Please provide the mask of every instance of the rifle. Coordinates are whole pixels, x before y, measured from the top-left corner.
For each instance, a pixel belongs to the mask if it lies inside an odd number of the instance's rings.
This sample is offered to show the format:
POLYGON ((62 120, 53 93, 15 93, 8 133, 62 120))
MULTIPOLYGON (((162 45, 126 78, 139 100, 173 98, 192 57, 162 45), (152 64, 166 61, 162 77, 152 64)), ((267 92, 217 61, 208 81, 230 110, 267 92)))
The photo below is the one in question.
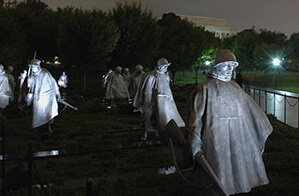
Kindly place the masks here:
POLYGON ((61 99, 57 99, 58 102, 64 104, 66 106, 70 107, 72 109, 77 111, 79 109, 75 107, 65 101, 61 99))
MULTIPOLYGON (((198 152, 195 157, 195 162, 199 164, 206 172, 213 182, 215 186, 219 189, 222 195, 228 195, 225 189, 215 173, 210 165, 201 152, 198 152)), ((169 131, 171 136, 172 136, 178 141, 179 145, 185 146, 190 144, 186 141, 183 135, 176 122, 172 119, 166 124, 165 129, 169 131)), ((184 181, 190 184, 198 186, 186 180, 177 164, 173 147, 173 145, 171 137, 169 137, 169 142, 171 149, 171 154, 177 171, 184 181)))
MULTIPOLYGON (((29 63, 29 66, 27 74, 27 80, 28 92, 30 93, 34 93, 32 92, 31 83, 32 73, 31 69, 32 69, 29 63)), ((33 61, 33 63, 36 58, 36 50, 34 53, 33 61)))

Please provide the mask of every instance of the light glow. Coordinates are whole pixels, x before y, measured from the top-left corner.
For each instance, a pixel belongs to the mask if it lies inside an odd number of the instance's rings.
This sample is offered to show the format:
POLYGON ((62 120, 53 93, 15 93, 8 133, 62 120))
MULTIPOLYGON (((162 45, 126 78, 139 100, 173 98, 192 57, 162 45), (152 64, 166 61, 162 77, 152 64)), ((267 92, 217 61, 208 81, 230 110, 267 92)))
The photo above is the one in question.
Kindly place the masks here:
POLYGON ((273 60, 273 64, 276 66, 278 66, 280 64, 280 60, 276 58, 273 60))

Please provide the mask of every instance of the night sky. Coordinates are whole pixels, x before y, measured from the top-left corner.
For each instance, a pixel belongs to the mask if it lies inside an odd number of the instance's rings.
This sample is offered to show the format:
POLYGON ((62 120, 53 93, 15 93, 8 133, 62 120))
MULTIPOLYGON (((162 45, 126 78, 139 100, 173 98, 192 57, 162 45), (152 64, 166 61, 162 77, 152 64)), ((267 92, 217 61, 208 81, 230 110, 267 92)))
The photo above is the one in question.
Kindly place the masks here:
MULTIPOLYGON (((141 0, 143 8, 151 8, 154 16, 161 17, 163 13, 173 12, 177 14, 185 15, 200 16, 227 19, 230 27, 238 28, 238 31, 250 28, 254 25, 256 29, 266 29, 272 31, 276 31, 284 33, 288 36, 295 32, 299 32, 299 0, 141 0)), ((44 2, 51 8, 62 7, 69 5, 76 7, 80 7, 84 9, 89 9, 94 8, 106 11, 115 5, 114 0, 41 0, 44 2)))

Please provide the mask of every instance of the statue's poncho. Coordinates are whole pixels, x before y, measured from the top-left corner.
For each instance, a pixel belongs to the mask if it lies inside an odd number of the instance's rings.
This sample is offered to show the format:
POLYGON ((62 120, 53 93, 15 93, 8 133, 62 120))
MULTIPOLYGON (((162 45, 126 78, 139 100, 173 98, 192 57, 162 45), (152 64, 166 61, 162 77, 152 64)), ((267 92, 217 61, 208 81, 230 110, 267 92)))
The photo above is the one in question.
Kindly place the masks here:
POLYGON ((13 100, 14 96, 14 91, 16 86, 16 82, 14 77, 10 72, 6 71, 5 75, 7 76, 11 90, 10 99, 13 100))
POLYGON ((127 88, 127 90, 130 82, 130 77, 131 75, 128 71, 127 73, 123 73, 122 75, 127 88))
MULTIPOLYGON (((47 123, 56 116, 58 115, 58 105, 56 95, 60 95, 58 86, 55 79, 52 76, 49 71, 43 68, 37 75, 32 75, 32 84, 33 100, 31 105, 32 119, 32 123, 31 128, 35 128, 47 123)), ((20 90, 19 101, 19 108, 25 111, 25 107, 24 102, 25 97, 28 91, 27 82, 27 77, 20 90)))
POLYGON ((127 89, 127 87, 125 83, 122 75, 118 73, 114 72, 115 73, 112 73, 110 78, 108 81, 106 92, 106 99, 112 99, 110 98, 118 99, 122 99, 129 98, 129 93, 127 89))
POLYGON ((9 81, 6 75, 6 74, 3 73, 5 72, 1 73, 0 74, 0 108, 6 108, 7 105, 9 105, 9 99, 12 91, 10 86, 9 81))
POLYGON ((187 124, 188 122, 188 139, 191 144, 192 154, 194 155, 201 150, 223 185, 229 194, 234 194, 244 192, 248 192, 254 187, 269 183, 262 158, 265 145, 265 141, 272 131, 272 127, 266 115, 250 96, 241 89, 238 84, 233 81, 225 82, 215 79, 208 79, 200 85, 193 91, 189 100, 188 115, 187 124))
POLYGON ((130 96, 134 101, 134 98, 139 87, 139 85, 141 81, 142 75, 143 77, 144 72, 143 71, 139 73, 135 72, 130 76, 129 84, 128 89, 130 96))
POLYGON ((167 74, 154 72, 144 74, 140 87, 138 94, 138 102, 137 100, 138 105, 134 105, 134 107, 138 108, 142 107, 142 111, 144 115, 145 127, 147 131, 152 132, 159 130, 164 130, 164 126, 172 119, 175 120, 179 127, 184 127, 185 124, 180 115, 178 111, 175 103, 173 97, 172 92, 169 85, 170 79, 167 74))

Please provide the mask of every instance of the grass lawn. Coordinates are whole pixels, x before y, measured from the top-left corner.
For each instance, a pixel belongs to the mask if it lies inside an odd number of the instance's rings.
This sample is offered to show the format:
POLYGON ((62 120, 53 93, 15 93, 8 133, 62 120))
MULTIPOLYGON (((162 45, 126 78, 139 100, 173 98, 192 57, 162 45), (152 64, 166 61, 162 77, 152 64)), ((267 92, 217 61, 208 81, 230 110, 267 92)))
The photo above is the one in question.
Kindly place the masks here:
MULTIPOLYGON (((43 138, 43 132, 35 132, 28 128, 28 117, 16 108, 16 102, 11 103, 9 107, 4 110, 4 122, 6 129, 8 155, 27 154, 28 144, 32 144, 34 152, 48 150, 71 151, 75 152, 90 151, 89 153, 67 156, 51 157, 34 160, 33 184, 46 184, 51 185, 43 189, 33 188, 33 195, 85 195, 85 189, 65 189, 63 183, 70 180, 83 179, 102 177, 101 182, 93 186, 94 195, 197 195, 201 192, 194 187, 186 184, 176 174, 170 175, 164 175, 146 171, 173 165, 168 146, 163 145, 151 147, 127 150, 93 151, 110 145, 127 144, 134 142, 139 142, 143 131, 134 131, 118 133, 108 133, 107 130, 111 130, 140 127, 140 117, 138 113, 133 113, 131 105, 119 103, 118 107, 108 110, 103 99, 104 93, 100 86, 100 73, 88 77, 88 89, 84 93, 80 85, 82 81, 70 76, 70 85, 67 90, 69 103, 79 108, 77 112, 68 108, 55 118, 53 127, 54 137, 43 138), (66 133, 72 137, 60 136, 66 133), (82 133, 92 133, 86 135, 82 133)), ((255 188, 250 193, 241 195, 272 195, 276 196, 287 195, 299 195, 299 134, 298 130, 278 122, 273 116, 268 116, 274 129, 266 144, 266 150, 263 156, 270 184, 255 188)), ((177 106, 184 120, 186 116, 186 106, 189 96, 195 85, 183 85, 183 81, 176 81, 180 85, 172 89, 177 106)), ((25 187, 17 187, 9 190, 6 195, 28 195, 25 187)), ((7 173, 20 163, 16 160, 7 162, 7 173)), ((163 141, 167 139, 169 133, 161 131, 159 140, 163 141)), ((192 78, 192 72, 186 72, 184 77, 192 78)), ((149 140, 156 140, 155 136, 149 135, 149 140)), ((206 79, 201 73, 201 80, 206 79)), ((176 154, 181 155, 178 148, 176 154)), ((3 175, 1 170, 0 175, 3 175)))
MULTIPOLYGON (((275 85, 275 71, 271 71, 266 74, 259 71, 251 72, 253 71, 249 72, 248 73, 244 71, 242 73, 244 84, 247 83, 248 85, 260 87, 265 88, 274 89, 275 85)), ((280 90, 291 92, 299 94, 299 72, 292 72, 281 71, 281 73, 277 72, 277 89, 280 90)), ((176 85, 195 84, 196 80, 195 72, 187 71, 183 71, 185 72, 177 72, 176 75, 176 82, 175 80, 176 85)), ((199 71, 198 78, 199 83, 205 80, 206 76, 202 74, 202 71, 199 71)))

